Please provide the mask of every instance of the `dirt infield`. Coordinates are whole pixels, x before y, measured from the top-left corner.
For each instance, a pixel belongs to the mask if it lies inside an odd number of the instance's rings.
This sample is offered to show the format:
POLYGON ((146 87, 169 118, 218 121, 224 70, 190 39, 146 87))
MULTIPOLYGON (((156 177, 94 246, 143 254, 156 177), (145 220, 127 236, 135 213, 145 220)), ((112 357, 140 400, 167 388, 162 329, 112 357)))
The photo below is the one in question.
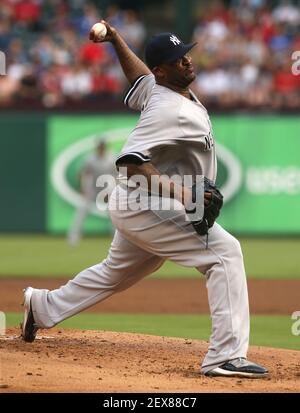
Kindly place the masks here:
POLYGON ((9 392, 85 392, 113 393, 118 392, 134 393, 141 392, 149 393, 164 392, 170 393, 185 392, 189 393, 214 392, 300 392, 300 367, 299 352, 261 347, 252 347, 249 352, 249 358, 268 367, 271 376, 265 379, 211 378, 202 377, 199 373, 200 364, 209 344, 202 341, 159 337, 134 334, 93 331, 63 330, 54 329, 41 331, 40 338, 33 343, 24 343, 19 337, 19 331, 10 328, 5 337, 0 338, 0 353, 2 364, 2 382, 0 388, 0 393, 9 392))
MULTIPOLYGON (((39 339, 31 344, 25 343, 19 338, 20 332, 16 329, 9 329, 5 337, 0 337, 0 392, 93 392, 106 393, 127 392, 163 393, 242 392, 300 392, 300 352, 262 347, 251 347, 248 354, 249 358, 267 367, 271 373, 269 378, 259 380, 218 378, 206 378, 199 374, 200 364, 208 347, 208 342, 151 336, 136 334, 54 329, 40 331, 39 339)), ((147 279, 99 304, 88 310, 94 312, 159 313, 189 314, 209 313, 204 279, 187 279, 147 279)), ((299 307, 300 280, 285 281, 281 280, 271 281, 248 280, 251 314, 290 314, 299 307)), ((68 279, 24 279, 8 278, 1 279, 0 300, 2 312, 21 311, 22 289, 29 285, 38 288, 54 289, 66 283, 68 279)))
MULTIPOLYGON (((181 313, 192 314, 208 314, 209 312, 206 289, 204 279, 145 279, 129 289, 114 296, 105 301, 94 306, 87 311, 92 312, 113 312, 136 313, 164 313, 177 314, 181 313)), ((300 280, 257 280, 249 279, 248 283, 251 314, 292 314, 295 310, 299 310, 300 296, 300 280)), ((38 288, 54 289, 66 283, 68 279, 10 278, 1 278, 0 301, 1 311, 10 312, 17 312, 22 311, 20 304, 23 300, 22 289, 27 286, 32 286, 38 288)))

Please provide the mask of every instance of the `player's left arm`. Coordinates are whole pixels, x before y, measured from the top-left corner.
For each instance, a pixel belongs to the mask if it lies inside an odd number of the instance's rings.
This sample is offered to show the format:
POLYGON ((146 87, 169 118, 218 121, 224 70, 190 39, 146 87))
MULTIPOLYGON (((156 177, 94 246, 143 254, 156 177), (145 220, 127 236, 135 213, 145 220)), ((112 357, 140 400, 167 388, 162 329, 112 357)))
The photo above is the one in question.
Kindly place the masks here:
POLYGON ((188 203, 191 197, 191 189, 187 187, 181 185, 168 178, 166 175, 162 175, 156 167, 149 161, 137 164, 122 160, 116 165, 119 167, 127 167, 127 177, 128 179, 135 175, 142 175, 146 177, 148 185, 149 192, 151 192, 151 185, 159 189, 159 195, 169 193, 171 198, 176 199, 184 205, 188 203))
MULTIPOLYGON (((121 167, 126 168, 127 176, 128 179, 135 175, 142 175, 146 177, 150 193, 152 183, 155 188, 159 188, 159 195, 169 193, 171 198, 177 199, 180 202, 186 207, 190 204, 192 197, 192 188, 178 184, 165 175, 161 175, 160 171, 156 168, 150 160, 150 158, 146 160, 142 160, 137 157, 137 153, 123 156, 116 162, 117 168, 121 167)), ((208 205, 211 199, 211 194, 204 192, 204 204, 208 205)))

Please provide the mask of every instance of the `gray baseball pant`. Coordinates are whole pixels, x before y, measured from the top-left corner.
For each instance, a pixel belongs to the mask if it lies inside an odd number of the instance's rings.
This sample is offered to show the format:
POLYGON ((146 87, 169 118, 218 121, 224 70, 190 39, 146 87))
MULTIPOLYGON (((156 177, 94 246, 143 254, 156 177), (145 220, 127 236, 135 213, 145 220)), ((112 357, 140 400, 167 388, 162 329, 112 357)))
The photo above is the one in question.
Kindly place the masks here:
POLYGON ((191 224, 186 219, 185 210, 179 202, 173 201, 173 210, 159 209, 155 211, 147 209, 131 210, 127 208, 129 191, 117 186, 110 199, 110 212, 113 223, 117 229, 106 259, 101 262, 82 271, 65 285, 56 290, 34 289, 32 297, 32 308, 36 325, 41 328, 49 328, 103 300, 115 293, 126 289, 141 279, 157 270, 167 259, 187 267, 195 267, 205 276, 212 322, 212 330, 209 349, 203 361, 201 371, 205 373, 229 360, 239 357, 246 357, 249 337, 249 314, 247 286, 242 254, 239 242, 216 222, 209 232, 208 247, 206 245, 206 237, 196 234, 191 224))

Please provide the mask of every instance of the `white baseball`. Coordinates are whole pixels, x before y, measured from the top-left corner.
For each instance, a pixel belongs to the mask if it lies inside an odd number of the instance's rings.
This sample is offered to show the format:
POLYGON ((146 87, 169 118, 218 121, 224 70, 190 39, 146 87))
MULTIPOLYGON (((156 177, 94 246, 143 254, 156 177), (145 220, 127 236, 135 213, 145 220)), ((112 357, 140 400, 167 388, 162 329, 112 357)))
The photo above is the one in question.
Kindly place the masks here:
POLYGON ((105 25, 102 23, 97 23, 93 25, 91 30, 94 32, 95 36, 99 41, 104 39, 107 33, 107 29, 105 25))

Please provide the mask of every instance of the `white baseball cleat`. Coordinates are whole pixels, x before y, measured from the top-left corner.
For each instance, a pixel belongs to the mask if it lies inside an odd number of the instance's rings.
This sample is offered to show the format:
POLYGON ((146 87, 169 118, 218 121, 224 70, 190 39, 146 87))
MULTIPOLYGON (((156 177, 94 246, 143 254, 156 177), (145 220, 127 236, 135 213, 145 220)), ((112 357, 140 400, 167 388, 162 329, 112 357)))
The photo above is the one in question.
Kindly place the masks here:
POLYGON ((220 376, 226 377, 257 378, 263 378, 268 376, 268 370, 265 368, 247 360, 246 358, 238 358, 228 361, 222 365, 211 370, 205 373, 205 376, 215 377, 220 376))
POLYGON ((24 291, 24 300, 23 304, 24 308, 24 315, 23 322, 21 325, 21 335, 24 341, 28 342, 32 342, 35 340, 38 329, 35 324, 33 315, 31 307, 31 300, 33 289, 32 287, 28 287, 22 291, 24 291))

